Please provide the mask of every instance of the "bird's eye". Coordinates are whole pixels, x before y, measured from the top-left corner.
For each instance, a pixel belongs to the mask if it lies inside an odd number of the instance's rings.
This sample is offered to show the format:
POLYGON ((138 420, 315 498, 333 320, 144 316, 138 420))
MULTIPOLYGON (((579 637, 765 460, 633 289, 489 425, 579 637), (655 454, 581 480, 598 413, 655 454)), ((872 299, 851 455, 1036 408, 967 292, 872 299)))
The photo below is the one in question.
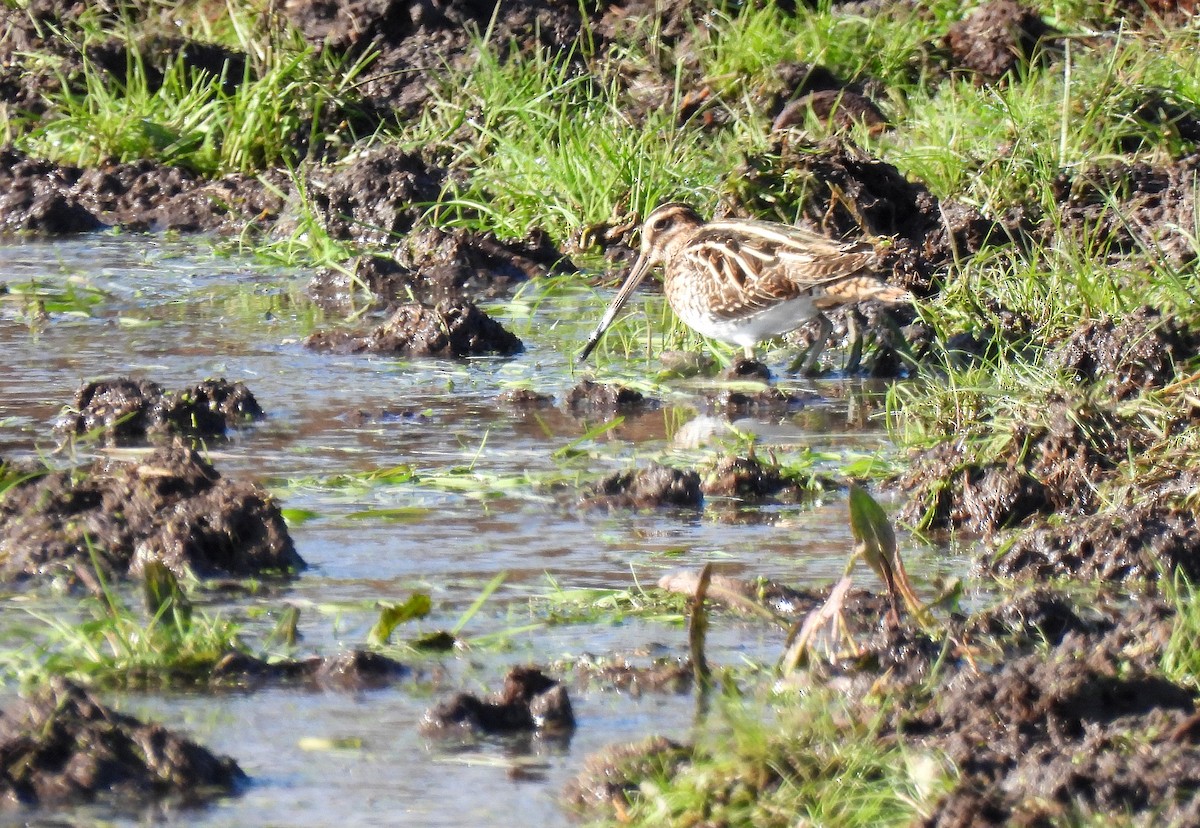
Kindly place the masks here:
POLYGON ((656 220, 652 225, 652 229, 656 231, 662 231, 668 228, 672 222, 672 216, 664 216, 656 220))

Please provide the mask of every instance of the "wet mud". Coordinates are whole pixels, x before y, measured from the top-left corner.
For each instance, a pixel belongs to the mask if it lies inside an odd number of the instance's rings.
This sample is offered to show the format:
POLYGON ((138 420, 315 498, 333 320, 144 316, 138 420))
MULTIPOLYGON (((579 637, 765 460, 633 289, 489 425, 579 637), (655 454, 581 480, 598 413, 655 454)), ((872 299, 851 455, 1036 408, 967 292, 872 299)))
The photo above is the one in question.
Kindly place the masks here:
POLYGON ((305 564, 295 550, 276 501, 257 484, 224 478, 197 453, 178 442, 158 448, 137 461, 101 460, 66 471, 38 470, 9 489, 0 501, 0 580, 11 582, 34 581, 101 592, 96 567, 104 579, 138 578, 145 563, 158 560, 181 579, 192 577, 286 575, 299 571, 305 564))
MULTIPOLYGON (((943 686, 893 722, 897 733, 950 756, 962 773, 926 825, 1033 823, 1117 813, 1189 824, 1200 822, 1200 731, 1192 693, 1153 672, 1172 621, 1161 604, 1129 608, 1127 615, 1083 611, 1060 593, 1035 588, 966 621, 953 617, 951 645, 896 619, 878 590, 852 590, 842 614, 859 647, 827 672, 857 691, 881 680, 902 689, 946 670, 943 686)), ((867 76, 849 82, 822 66, 787 60, 743 92, 773 123, 770 147, 743 160, 722 183, 721 214, 794 220, 837 238, 882 237, 881 270, 923 298, 937 294, 955 262, 984 249, 1060 237, 1096 241, 1111 258, 1152 249, 1171 267, 1193 266, 1197 157, 1108 162, 1062 176, 1058 211, 1030 228, 1021 210, 999 217, 935 197, 926 186, 853 145, 844 133, 861 126, 876 135, 888 129, 887 91, 867 76), (838 134, 818 144, 800 131, 810 117, 838 134)), ((1109 404, 1170 386, 1200 344, 1189 327, 1147 306, 1118 321, 1093 319, 1050 348, 1049 360, 1091 397, 1067 396, 1012 427, 1008 441, 986 457, 964 442, 947 442, 918 456, 898 484, 911 495, 902 517, 926 527, 992 534, 1015 526, 1024 532, 978 563, 992 576, 1041 581, 1052 576, 1139 584, 1180 573, 1196 580, 1199 537, 1192 511, 1161 503, 1106 510, 1096 488, 1159 438, 1109 404)), ((362 287, 391 317, 370 331, 319 331, 305 343, 315 350, 424 358, 518 353, 521 342, 467 300, 498 295, 524 279, 574 269, 551 239, 535 230, 523 241, 427 226, 424 216, 462 181, 440 149, 361 148, 343 159, 297 135, 308 161, 300 179, 322 226, 337 240, 378 251, 316 276, 308 291, 326 309, 357 309, 362 287)), ((9 582, 41 580, 99 590, 98 576, 135 579, 149 561, 161 561, 180 577, 291 574, 303 568, 275 503, 260 487, 225 479, 195 453, 173 442, 136 461, 101 460, 72 471, 37 470, 0 499, 0 577, 9 582)), ((731 121, 720 90, 702 74, 700 55, 711 33, 691 1, 603 3, 588 14, 567 0, 525 2, 284 0, 275 9, 323 51, 350 59, 376 49, 379 57, 359 85, 361 108, 325 114, 334 138, 352 140, 385 121, 417 118, 443 89, 439 76, 474 59, 478 31, 527 53, 541 45, 564 53, 586 32, 601 44, 656 27, 671 54, 649 68, 610 67, 635 123, 676 99, 680 129, 721 130, 731 121)), ((209 180, 186 168, 148 162, 104 163, 91 170, 49 162, 0 148, 0 233, 67 235, 105 229, 294 233, 306 208, 282 171, 209 180)), ((8 802, 52 803, 92 797, 105 786, 139 797, 228 790, 242 778, 235 764, 108 710, 78 688, 57 681, 24 712, 0 719, 8 802)), ((216 380, 174 393, 146 380, 122 378, 86 384, 58 425, 64 435, 98 433, 113 447, 177 434, 210 439, 263 414, 245 387, 216 380)), ((751 457, 726 457, 702 473, 655 466, 613 474, 579 496, 584 507, 625 509, 676 508, 692 516, 710 500, 796 503, 832 481, 794 481, 751 457)), ((88 5, 33 1, 27 10, 0 9, 0 101, 37 115, 44 91, 80 83, 83 56, 70 42, 88 5), (25 69, 24 52, 61 57, 61 72, 25 69)), ((1058 33, 1026 5, 995 0, 972 10, 917 62, 941 53, 950 71, 1000 84, 1052 58, 1058 33)), ((430 709, 420 727, 427 734, 569 733, 575 722, 565 686, 536 668, 516 668, 493 697, 458 694, 430 709)), ((407 675, 403 664, 355 650, 337 657, 270 662, 231 652, 213 669, 212 686, 250 688, 279 683, 353 691, 386 685, 407 675)), ((621 808, 647 775, 664 774, 690 759, 691 748, 657 737, 593 757, 565 796, 577 808, 621 808)), ((865 305, 834 316, 836 339, 860 330, 869 346, 860 373, 896 378, 933 352, 932 332, 911 309, 865 305)), ((115 84, 138 59, 153 87, 176 59, 239 83, 249 56, 219 47, 164 37, 131 44, 95 42, 86 56, 115 84)), ((829 593, 716 576, 709 598, 736 611, 746 599, 797 619, 821 605, 829 593)), ((615 662, 599 665, 585 678, 631 693, 687 690, 691 668, 679 661, 642 666, 615 662)), ((632 389, 585 381, 567 394, 562 406, 579 419, 645 411, 661 404, 632 389)), ((981 361, 1034 334, 1031 322, 991 308, 997 323, 945 343, 965 362, 981 361)), ((812 397, 746 384, 710 396, 711 409, 737 415, 787 412, 806 406, 812 397)), ((1171 129, 1181 141, 1200 142, 1200 115, 1147 89, 1130 107, 1130 122, 1171 129)), ((1187 16, 1195 3, 1111 3, 1136 18, 1187 16)), ((504 403, 529 410, 554 404, 538 392, 513 392, 504 403)), ((663 588, 690 595, 694 576, 664 577, 663 588)), ((613 234, 610 257, 629 257, 628 235, 613 234)), ((768 381, 758 369, 742 369, 727 379, 768 381)), ((1136 127, 1126 140, 1129 152, 1142 147, 1136 127)), ((803 346, 816 336, 811 326, 794 337, 803 346)))
POLYGON ((1120 419, 1113 411, 1086 403, 1059 403, 1036 415, 1040 420, 1013 424, 1009 436, 995 456, 982 462, 972 456, 964 441, 941 443, 913 458, 910 468, 901 474, 896 485, 909 492, 909 500, 900 511, 901 519, 930 528, 960 528, 983 535, 1021 524, 1038 514, 1082 515, 1094 512, 1098 506, 1096 483, 1111 478, 1122 460, 1145 449, 1154 437, 1135 420, 1120 419))
POLYGON ((614 473, 588 488, 581 495, 578 506, 588 509, 628 509, 673 508, 699 510, 704 504, 700 475, 692 470, 681 470, 655 463, 651 463, 644 468, 614 473))
POLYGON ((658 400, 646 396, 635 389, 616 383, 599 383, 590 379, 583 379, 568 392, 564 401, 567 410, 578 417, 591 417, 605 415, 635 413, 657 408, 661 404, 658 400))
POLYGON ((232 758, 218 756, 158 724, 146 723, 112 710, 87 691, 63 679, 53 679, 25 700, 0 714, 0 809, 9 810, 23 806, 64 806, 101 798, 128 806, 168 798, 194 805, 237 792, 247 778, 232 758))
POLYGON ((1191 510, 1154 503, 1127 509, 1108 511, 1038 527, 1021 534, 998 555, 988 556, 980 563, 990 573, 1003 577, 1044 581, 1057 576, 1114 583, 1133 582, 1144 584, 1181 575, 1193 582, 1200 576, 1200 529, 1191 510))
POLYGON ((340 330, 318 331, 305 339, 305 345, 313 350, 337 353, 367 353, 414 357, 460 358, 469 356, 493 354, 508 356, 518 353, 523 349, 522 341, 470 302, 459 301, 430 307, 414 303, 400 306, 391 316, 378 326, 365 332, 355 332, 340 330))
POLYGON ((429 709, 422 718, 419 729, 427 735, 443 737, 488 734, 507 734, 536 732, 551 735, 567 735, 575 728, 575 718, 565 686, 536 667, 516 667, 506 676, 502 691, 484 699, 469 693, 458 693, 429 709))
MULTIPOLYGON (((234 174, 208 181, 185 169, 147 161, 108 164, 87 169, 30 158, 18 150, 3 148, 0 154, 0 234, 29 233, 44 235, 69 235, 116 227, 131 231, 242 231, 251 223, 268 222, 279 215, 284 203, 274 190, 255 177, 234 174)), ((287 189, 282 173, 268 172, 265 179, 287 189)))
MULTIPOLYGON (((888 722, 875 737, 884 748, 898 739, 912 748, 948 758, 957 769, 948 791, 919 825, 940 826, 1084 823, 1116 814, 1171 824, 1192 824, 1197 818, 1200 741, 1194 691, 1170 682, 1159 673, 1158 659, 1173 630, 1173 612, 1164 604, 1152 598, 1132 607, 1082 610, 1063 593, 1042 587, 1018 594, 968 618, 952 617, 943 643, 887 618, 886 603, 877 596, 845 615, 857 650, 811 667, 852 699, 871 699, 885 682, 905 700, 889 709, 888 722)), ((619 814, 641 794, 637 782, 671 776, 694 763, 705 763, 706 750, 655 736, 636 743, 616 745, 590 757, 562 794, 569 807, 619 814)), ((708 795, 722 802, 738 785, 742 774, 758 771, 759 791, 785 783, 798 756, 785 737, 763 747, 775 759, 729 777, 717 769, 708 795)), ((714 577, 712 599, 732 590, 753 598, 753 585, 714 577)), ((826 596, 804 595, 805 614, 826 596)), ((877 701, 867 701, 859 715, 877 715, 877 701)), ((680 591, 687 592, 689 578, 674 576, 680 591)), ((812 672, 792 678, 813 682, 812 672)))
POLYGON ((481 234, 459 229, 445 230, 422 225, 398 240, 390 256, 362 256, 344 267, 326 269, 315 275, 308 287, 308 295, 323 308, 345 312, 363 305, 360 295, 365 289, 369 296, 368 305, 381 306, 409 301, 410 297, 427 304, 485 298, 500 295, 530 278, 574 270, 573 264, 540 232, 523 241, 503 243, 490 234, 481 234))
POLYGON ((1170 824, 1193 824, 1200 816, 1195 791, 1200 780, 1200 750, 1191 729, 1195 698, 1191 691, 1140 669, 1123 666, 1105 650, 1092 650, 1089 640, 1070 636, 1047 656, 1038 654, 1015 659, 982 676, 964 672, 948 683, 925 711, 902 723, 903 733, 945 752, 962 773, 952 790, 923 824, 933 826, 1038 824, 1120 813, 1170 824))
POLYGON ((691 748, 661 736, 652 736, 639 741, 611 746, 587 758, 580 773, 568 785, 562 797, 568 806, 580 812, 590 813, 600 810, 611 810, 621 814, 628 799, 638 791, 644 780, 666 775, 690 759, 691 748))
POLYGON ((333 0, 311 3, 300 0, 287 0, 280 4, 284 15, 310 42, 337 55, 358 56, 372 49, 379 53, 360 89, 367 102, 378 110, 392 112, 397 119, 415 116, 441 90, 446 67, 463 67, 475 54, 476 36, 486 31, 497 43, 520 43, 525 50, 545 45, 557 53, 569 50, 582 33, 583 21, 579 5, 561 0, 543 0, 492 4, 461 0, 445 3, 427 2, 333 0))
POLYGON ((213 667, 209 677, 209 684, 214 687, 256 690, 272 686, 305 686, 316 690, 359 691, 386 687, 411 675, 410 669, 400 662, 377 653, 363 650, 350 650, 334 656, 314 656, 302 659, 265 660, 243 652, 231 652, 224 655, 213 667))
POLYGON ((180 391, 167 391, 151 380, 120 377, 86 383, 79 390, 72 405, 55 422, 56 431, 65 436, 100 435, 103 444, 117 446, 176 435, 206 439, 225 436, 228 430, 263 418, 265 414, 248 388, 241 382, 229 382, 223 379, 207 380, 180 391))
POLYGON ((815 479, 800 480, 784 475, 778 467, 763 463, 753 457, 744 457, 728 455, 721 458, 709 469, 704 472, 701 486, 704 496, 731 498, 744 502, 758 503, 767 502, 797 503, 803 502, 824 489, 827 482, 815 479))

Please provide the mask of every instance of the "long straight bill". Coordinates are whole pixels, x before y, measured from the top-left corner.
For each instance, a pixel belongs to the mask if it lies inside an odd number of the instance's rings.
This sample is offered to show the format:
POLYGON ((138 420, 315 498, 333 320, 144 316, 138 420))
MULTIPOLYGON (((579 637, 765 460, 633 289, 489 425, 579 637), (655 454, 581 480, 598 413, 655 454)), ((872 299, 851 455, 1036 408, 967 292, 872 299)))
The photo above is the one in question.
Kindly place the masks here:
POLYGON ((594 349, 606 331, 612 324, 620 310, 649 271, 649 260, 643 255, 638 258, 628 276, 609 306, 600 322, 591 334, 584 348, 577 358, 577 363, 583 363, 594 349))

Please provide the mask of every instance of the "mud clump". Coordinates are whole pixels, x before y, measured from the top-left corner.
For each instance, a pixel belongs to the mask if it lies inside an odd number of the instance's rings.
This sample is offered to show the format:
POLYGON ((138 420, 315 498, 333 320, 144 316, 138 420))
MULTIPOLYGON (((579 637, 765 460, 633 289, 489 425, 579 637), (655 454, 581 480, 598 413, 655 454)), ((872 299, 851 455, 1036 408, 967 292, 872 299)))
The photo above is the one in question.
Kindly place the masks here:
POLYGON ((776 414, 799 410, 820 398, 816 394, 795 393, 771 386, 757 389, 751 388, 726 388, 705 397, 705 402, 711 410, 732 416, 747 416, 776 414))
POLYGON ((643 780, 671 776, 692 759, 692 749, 664 737, 655 735, 637 742, 612 745, 587 758, 580 773, 566 785, 562 796, 567 805, 579 811, 593 812, 597 809, 614 808, 620 813, 637 793, 643 780))
POLYGON ((912 494, 900 512, 903 520, 934 528, 959 527, 982 535, 1020 524, 1036 514, 1060 513, 1078 515, 1094 511, 1097 504, 1096 483, 1110 477, 1121 459, 1145 447, 1147 434, 1103 409, 1059 403, 1042 414, 1044 422, 1014 425, 1010 438, 994 458, 983 461, 972 457, 966 443, 942 443, 917 456, 897 483, 912 494))
POLYGON ((985 823, 976 819, 969 824, 1005 824, 1036 802, 1041 819, 1074 812, 1153 814, 1165 824, 1193 824, 1198 815, 1194 792, 1200 785, 1200 747, 1171 737, 1193 712, 1194 699, 1188 690, 1135 668, 1118 671, 1116 664, 1080 659, 1073 648, 1080 643, 1069 639, 1047 658, 1038 654, 1017 659, 984 676, 963 671, 935 696, 934 705, 902 724, 902 732, 946 752, 962 774, 955 789, 924 825, 958 825, 966 808, 990 815, 985 823), (1129 750, 1131 738, 1140 748, 1129 750))
POLYGON ((379 52, 369 74, 360 84, 360 91, 375 108, 393 110, 398 119, 414 116, 445 83, 445 68, 462 67, 474 52, 479 33, 487 31, 493 43, 521 43, 524 50, 545 47, 555 54, 567 53, 579 37, 584 23, 578 5, 560 0, 525 2, 504 1, 495 6, 455 0, 443 3, 390 0, 325 0, 315 3, 300 0, 288 0, 280 5, 286 17, 312 43, 337 55, 359 56, 371 51, 379 52))
POLYGON ((1193 581, 1200 577, 1200 528, 1193 513, 1155 503, 1123 510, 1119 514, 1103 513, 1067 522, 1061 525, 1040 527, 1026 532, 994 559, 989 556, 982 564, 987 570, 1002 577, 1043 580, 1063 576, 1108 582, 1154 582, 1164 573, 1168 577, 1177 571, 1193 581))
POLYGON ((728 368, 720 373, 720 379, 731 381, 753 381, 768 383, 773 379, 768 366, 758 360, 739 357, 733 361, 728 368))
POLYGON ((987 636, 1001 643, 1007 648, 1022 648, 1034 646, 1043 641, 1053 646, 1059 644, 1069 634, 1095 633, 1101 626, 1100 622, 1090 623, 1080 618, 1070 600, 1060 593, 1048 588, 1037 588, 1012 597, 971 617, 964 627, 967 637, 987 636))
POLYGON ((60 167, 49 162, 28 160, 23 155, 10 150, 0 151, 0 232, 7 234, 68 235, 95 231, 106 227, 105 223, 82 204, 78 196, 70 191, 70 181, 65 181, 60 167))
POLYGON ((870 135, 879 135, 890 126, 885 116, 874 101, 865 95, 848 89, 826 89, 808 93, 784 106, 772 123, 771 130, 776 132, 804 122, 804 116, 809 113, 822 122, 840 131, 847 131, 859 124, 865 125, 870 135))
POLYGON ((683 471, 652 462, 647 468, 613 473, 585 491, 580 500, 580 505, 585 508, 640 509, 671 507, 686 509, 700 509, 704 506, 700 475, 692 470, 683 471))
POLYGON ((301 684, 317 689, 352 691, 385 687, 408 675, 411 670, 399 662, 377 653, 360 650, 352 650, 330 657, 316 656, 304 659, 291 659, 269 662, 246 653, 232 652, 225 654, 213 667, 209 680, 211 685, 248 687, 256 689, 274 684, 301 684))
POLYGON ((1103 381, 1103 390, 1117 399, 1128 399, 1147 389, 1163 387, 1176 378, 1176 366, 1188 363, 1196 354, 1200 338, 1173 319, 1164 319, 1159 311, 1144 306, 1131 313, 1118 325, 1110 317, 1084 323, 1072 336, 1053 350, 1048 360, 1073 374, 1078 382, 1091 384, 1103 381))
POLYGON ((296 551, 276 502, 257 484, 227 480, 193 450, 176 443, 158 448, 137 462, 101 461, 74 471, 46 471, 11 487, 0 502, 0 581, 60 579, 68 586, 81 584, 96 592, 101 589, 92 562, 92 550, 105 578, 139 577, 144 563, 158 559, 179 578, 289 574, 306 566, 296 551))
POLYGON ((102 797, 133 807, 164 796, 195 803, 236 792, 247 778, 232 758, 218 756, 157 724, 147 724, 106 707, 91 694, 65 680, 55 678, 19 706, 0 715, 0 799, 5 807, 69 805, 102 797))
POLYGON ((433 707, 424 714, 420 726, 421 731, 427 735, 474 734, 495 734, 538 731, 550 734, 565 734, 574 730, 575 722, 570 702, 565 687, 535 667, 516 667, 506 677, 503 691, 489 698, 481 699, 471 694, 459 693, 433 707))
POLYGON ((1058 216, 1048 218, 1037 232, 1050 239, 1057 233, 1084 240, 1089 249, 1105 249, 1113 256, 1148 251, 1174 266, 1186 266, 1197 258, 1196 246, 1188 228, 1193 226, 1197 208, 1195 182, 1200 172, 1200 154, 1194 153, 1160 166, 1153 166, 1147 163, 1117 161, 1087 169, 1075 177, 1062 177, 1056 183, 1056 199, 1061 206, 1058 216))
POLYGON ((584 379, 569 391, 565 399, 566 408, 573 414, 580 417, 601 414, 638 412, 657 407, 659 401, 647 397, 637 390, 623 385, 599 383, 589 379, 584 379))
POLYGON ((339 353, 372 353, 414 357, 433 357, 454 358, 490 354, 509 356, 523 351, 522 341, 470 302, 441 303, 433 308, 414 303, 400 306, 390 317, 374 329, 364 333, 333 330, 316 332, 305 339, 305 345, 313 350, 339 353))
POLYGON ((498 295, 514 284, 539 276, 573 270, 573 264, 552 245, 545 233, 533 233, 524 241, 502 242, 489 233, 475 233, 460 229, 443 230, 430 227, 418 227, 401 241, 390 256, 363 256, 347 268, 328 269, 317 274, 308 287, 308 293, 324 308, 341 310, 353 307, 356 293, 365 287, 380 306, 412 298, 428 304, 477 299, 498 295))
POLYGON ((952 25, 944 40, 956 67, 974 73, 977 83, 996 81, 1008 74, 1045 58, 1047 47, 1052 44, 1056 31, 1042 20, 1035 11, 1013 0, 991 0, 974 11, 969 17, 952 25))
POLYGON ((438 201, 445 179, 445 172, 415 153, 405 153, 394 147, 380 147, 359 153, 342 162, 317 168, 309 176, 307 190, 313 208, 322 216, 327 230, 334 238, 352 241, 365 247, 393 244, 412 229, 429 204, 438 201))
POLYGON ((777 467, 765 465, 754 457, 724 456, 703 475, 702 490, 705 497, 729 497, 751 502, 767 500, 789 503, 803 502, 821 488, 815 489, 783 474, 777 467))
POLYGON ((552 395, 543 393, 527 388, 516 388, 503 391, 499 397, 500 402, 520 411, 532 411, 552 407, 555 399, 552 395))
MULTIPOLYGON (((29 158, 20 151, 5 147, 0 153, 0 233, 61 235, 90 232, 112 226, 139 231, 177 230, 183 232, 242 229, 250 222, 277 216, 283 201, 259 179, 234 174, 215 181, 206 181, 185 170, 149 161, 114 164, 110 162, 88 170, 29 158)), ((280 190, 288 189, 283 176, 273 173, 265 177, 280 190)))
POLYGON ((56 421, 56 430, 63 434, 78 436, 100 431, 109 445, 123 445, 155 437, 175 434, 206 439, 225 436, 229 429, 260 419, 265 416, 255 397, 242 382, 231 383, 223 379, 207 380, 180 391, 168 392, 152 381, 122 377, 86 383, 77 392, 72 409, 64 412, 56 421))

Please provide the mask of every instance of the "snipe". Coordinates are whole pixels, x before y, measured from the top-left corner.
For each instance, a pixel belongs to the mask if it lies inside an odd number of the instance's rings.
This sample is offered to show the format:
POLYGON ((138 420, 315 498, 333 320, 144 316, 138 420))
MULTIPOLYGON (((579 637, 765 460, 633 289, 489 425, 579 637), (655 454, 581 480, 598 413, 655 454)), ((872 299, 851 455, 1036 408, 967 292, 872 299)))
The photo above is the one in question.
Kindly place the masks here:
POLYGON ((899 303, 913 301, 910 292, 885 282, 875 274, 876 254, 871 245, 855 242, 840 242, 796 227, 758 220, 725 219, 706 222, 686 203, 667 203, 651 211, 643 225, 639 257, 578 358, 585 361, 635 289, 655 265, 663 266, 665 296, 676 315, 688 326, 707 337, 742 346, 750 359, 757 342, 791 331, 815 317, 821 319, 822 331, 805 359, 806 370, 814 366, 831 328, 822 312, 865 300, 899 303))

